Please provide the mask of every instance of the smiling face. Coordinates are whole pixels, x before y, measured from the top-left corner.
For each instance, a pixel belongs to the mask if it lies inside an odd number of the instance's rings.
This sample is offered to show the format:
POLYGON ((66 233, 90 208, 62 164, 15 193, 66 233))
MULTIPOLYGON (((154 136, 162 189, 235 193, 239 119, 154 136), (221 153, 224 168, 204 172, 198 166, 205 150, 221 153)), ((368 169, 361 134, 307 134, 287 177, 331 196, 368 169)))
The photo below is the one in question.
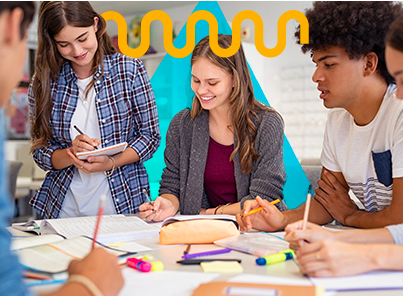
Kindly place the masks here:
POLYGON ((387 47, 386 45, 386 53, 385 51, 386 58, 386 62, 387 68, 391 76, 395 79, 397 87, 396 97, 399 99, 403 99, 403 52, 400 51, 388 45, 387 47))
POLYGON ((96 35, 97 30, 98 18, 94 17, 94 25, 89 27, 75 27, 68 25, 63 28, 54 38, 59 52, 65 59, 71 61, 71 65, 76 74, 81 78, 86 78, 90 76, 94 57, 98 47, 96 35))
POLYGON ((334 108, 338 107, 347 109, 359 96, 361 85, 361 79, 363 76, 363 70, 366 64, 364 60, 362 59, 357 60, 348 58, 350 57, 343 48, 335 46, 324 50, 315 50, 312 59, 316 65, 316 69, 312 77, 313 81, 318 84, 317 89, 321 92, 320 96, 326 108, 334 108))
POLYGON ((230 102, 229 98, 233 88, 234 84, 232 75, 217 66, 205 58, 198 58, 192 66, 192 70, 191 87, 199 101, 203 109, 208 110, 220 110, 227 111, 230 107, 230 102))

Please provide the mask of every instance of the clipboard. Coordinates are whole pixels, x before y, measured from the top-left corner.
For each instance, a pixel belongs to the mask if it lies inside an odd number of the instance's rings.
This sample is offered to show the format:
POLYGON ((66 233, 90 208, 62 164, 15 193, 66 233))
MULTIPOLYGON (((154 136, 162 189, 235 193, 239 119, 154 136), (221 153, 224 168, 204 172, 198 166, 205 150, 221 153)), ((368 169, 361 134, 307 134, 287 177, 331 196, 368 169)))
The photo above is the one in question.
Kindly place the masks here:
POLYGON ((251 295, 249 296, 258 295, 285 296, 291 295, 308 296, 320 296, 324 295, 324 290, 322 287, 310 286, 299 286, 283 285, 261 284, 226 282, 215 281, 203 284, 202 284, 193 292, 192 296, 201 296, 212 295, 219 296, 242 295, 251 295))
POLYGON ((91 151, 80 152, 76 153, 77 158, 81 160, 87 160, 87 157, 92 156, 99 156, 101 155, 112 156, 124 151, 125 150, 127 146, 127 142, 123 142, 118 144, 100 149, 91 151))

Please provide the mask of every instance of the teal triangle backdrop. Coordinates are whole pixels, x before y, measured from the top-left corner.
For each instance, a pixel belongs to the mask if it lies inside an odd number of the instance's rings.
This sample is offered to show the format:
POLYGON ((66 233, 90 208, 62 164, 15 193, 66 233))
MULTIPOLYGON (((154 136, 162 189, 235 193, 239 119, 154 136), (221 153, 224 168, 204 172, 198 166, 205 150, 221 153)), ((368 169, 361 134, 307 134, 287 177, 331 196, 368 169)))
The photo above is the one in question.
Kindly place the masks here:
MULTIPOLYGON (((165 138, 169 123, 175 114, 187 107, 191 107, 192 98, 194 94, 191 89, 191 71, 190 62, 191 54, 184 58, 175 58, 167 54, 152 77, 151 82, 155 95, 159 115, 162 140, 159 148, 152 159, 148 160, 145 164, 150 180, 151 193, 154 198, 158 196, 158 183, 161 178, 162 171, 165 166, 164 161, 165 138)), ((284 137, 284 161, 287 180, 283 190, 286 203, 289 209, 295 208, 305 201, 309 185, 309 182, 302 169, 300 164, 293 151, 286 137, 284 137)), ((217 2, 205 1, 200 1, 193 11, 204 10, 209 11, 217 18, 219 33, 224 34, 231 34, 231 29, 222 12, 217 2)), ((209 24, 205 21, 200 21, 196 24, 195 33, 195 40, 196 44, 203 38, 209 34, 209 24)), ((254 93, 257 99, 264 103, 269 104, 263 92, 250 67, 249 67, 254 89, 254 93)), ((175 48, 181 48, 185 46, 186 42, 186 24, 184 26, 174 42, 175 48)))

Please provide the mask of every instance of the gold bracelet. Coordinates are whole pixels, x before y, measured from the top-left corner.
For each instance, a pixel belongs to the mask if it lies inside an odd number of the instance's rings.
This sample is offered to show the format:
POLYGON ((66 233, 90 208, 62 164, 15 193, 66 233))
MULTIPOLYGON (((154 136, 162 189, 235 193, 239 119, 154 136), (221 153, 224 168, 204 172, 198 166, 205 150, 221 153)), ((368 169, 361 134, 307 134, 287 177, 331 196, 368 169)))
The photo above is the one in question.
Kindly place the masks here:
POLYGON ((112 170, 110 174, 107 175, 103 172, 102 172, 104 176, 109 177, 113 174, 115 167, 115 161, 113 157, 109 156, 107 157, 112 160, 113 164, 113 166, 111 170, 112 170))
POLYGON ((97 296, 104 296, 104 295, 100 290, 90 279, 85 276, 77 274, 72 274, 74 275, 70 275, 68 279, 68 282, 76 282, 83 285, 85 287, 89 290, 92 295, 97 296))
POLYGON ((222 207, 220 214, 223 214, 224 209, 229 205, 232 203, 228 203, 222 207))
POLYGON ((214 211, 214 215, 216 215, 217 211, 222 205, 217 205, 219 206, 215 207, 214 211))

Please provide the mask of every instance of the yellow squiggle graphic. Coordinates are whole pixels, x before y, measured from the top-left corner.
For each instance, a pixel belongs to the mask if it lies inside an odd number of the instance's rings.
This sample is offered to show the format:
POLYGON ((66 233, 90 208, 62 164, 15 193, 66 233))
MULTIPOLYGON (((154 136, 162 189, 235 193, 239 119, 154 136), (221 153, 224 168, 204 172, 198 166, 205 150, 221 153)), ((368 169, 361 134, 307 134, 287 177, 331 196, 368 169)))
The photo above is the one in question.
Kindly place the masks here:
POLYGON ((286 46, 286 25, 289 20, 294 19, 300 23, 300 40, 301 44, 307 44, 309 41, 309 26, 308 21, 304 14, 299 11, 294 10, 290 10, 282 14, 278 21, 277 30, 278 39, 277 44, 274 48, 270 49, 264 45, 263 36, 263 23, 261 18, 256 12, 249 10, 245 10, 238 13, 233 20, 232 27, 232 35, 233 33, 232 45, 226 49, 221 48, 218 44, 218 24, 214 15, 208 11, 202 10, 192 13, 187 22, 186 27, 186 45, 182 48, 178 48, 174 47, 172 37, 172 22, 170 17, 164 11, 155 10, 149 12, 143 17, 141 25, 141 44, 135 49, 129 47, 127 41, 127 25, 125 20, 121 14, 113 11, 109 11, 102 14, 105 20, 114 20, 118 25, 118 45, 122 53, 128 56, 138 58, 145 54, 150 44, 150 25, 152 21, 157 20, 161 21, 164 27, 164 46, 167 52, 172 56, 176 58, 182 58, 187 56, 193 51, 195 44, 195 27, 197 22, 201 20, 206 20, 209 24, 210 47, 215 54, 222 57, 228 57, 233 55, 238 51, 241 40, 241 24, 245 19, 249 19, 253 21, 255 25, 255 44, 257 49, 260 54, 266 57, 275 57, 281 54, 286 46))

